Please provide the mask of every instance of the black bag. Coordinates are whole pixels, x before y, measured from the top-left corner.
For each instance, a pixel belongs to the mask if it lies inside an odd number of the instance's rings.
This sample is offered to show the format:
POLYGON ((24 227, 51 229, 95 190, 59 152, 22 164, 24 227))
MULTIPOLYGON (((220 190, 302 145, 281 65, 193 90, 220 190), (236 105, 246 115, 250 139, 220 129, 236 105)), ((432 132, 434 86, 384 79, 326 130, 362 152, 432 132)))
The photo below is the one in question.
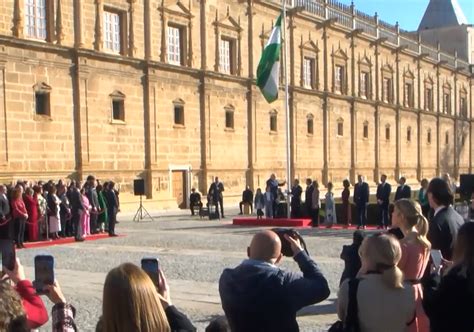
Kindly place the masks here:
POLYGON ((293 238, 293 239, 297 239, 299 240, 301 245, 305 252, 309 255, 305 242, 301 235, 295 230, 293 229, 279 228, 275 228, 271 230, 276 233, 279 237, 282 245, 281 251, 284 256, 289 257, 293 257, 293 251, 292 251, 290 243, 285 239, 284 235, 286 234, 293 238))
POLYGON ((349 281, 349 300, 346 319, 345 318, 345 322, 339 321, 335 322, 330 328, 327 332, 360 332, 360 328, 359 324, 358 315, 357 292, 360 279, 354 278, 349 281))

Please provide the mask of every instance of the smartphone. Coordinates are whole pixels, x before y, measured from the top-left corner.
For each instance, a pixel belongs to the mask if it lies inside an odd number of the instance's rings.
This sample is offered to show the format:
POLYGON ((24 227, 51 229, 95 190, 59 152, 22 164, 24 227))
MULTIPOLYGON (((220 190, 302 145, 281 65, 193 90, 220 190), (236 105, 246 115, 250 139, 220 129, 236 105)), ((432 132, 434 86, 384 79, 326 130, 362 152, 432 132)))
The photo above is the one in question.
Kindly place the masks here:
POLYGON ((432 261, 437 270, 439 270, 440 267, 442 262, 442 255, 440 250, 431 250, 430 254, 431 254, 432 261))
POLYGON ((36 290, 37 294, 44 294, 48 292, 44 290, 45 286, 54 284, 55 277, 54 276, 54 260, 53 256, 47 255, 39 255, 34 258, 35 273, 35 277, 34 286, 36 290))
POLYGON ((13 240, 3 239, 1 241, 0 239, 1 257, 1 266, 6 266, 4 267, 11 271, 15 268, 16 253, 15 255, 15 246, 13 240))
POLYGON ((159 260, 156 258, 143 258, 141 261, 141 266, 143 270, 147 273, 157 288, 159 285, 159 260))

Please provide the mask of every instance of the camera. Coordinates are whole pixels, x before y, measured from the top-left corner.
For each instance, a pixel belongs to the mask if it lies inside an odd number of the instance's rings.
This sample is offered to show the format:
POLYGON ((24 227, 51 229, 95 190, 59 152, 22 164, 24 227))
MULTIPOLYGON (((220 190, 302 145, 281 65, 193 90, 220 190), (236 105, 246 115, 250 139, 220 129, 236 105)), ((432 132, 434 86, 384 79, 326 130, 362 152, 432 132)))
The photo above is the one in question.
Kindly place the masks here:
POLYGON ((279 237, 282 245, 281 251, 283 255, 289 257, 293 257, 293 250, 292 250, 290 242, 285 238, 285 234, 294 239, 298 239, 304 251, 309 255, 305 242, 301 235, 295 230, 293 229, 279 228, 275 228, 271 230, 276 233, 279 237))

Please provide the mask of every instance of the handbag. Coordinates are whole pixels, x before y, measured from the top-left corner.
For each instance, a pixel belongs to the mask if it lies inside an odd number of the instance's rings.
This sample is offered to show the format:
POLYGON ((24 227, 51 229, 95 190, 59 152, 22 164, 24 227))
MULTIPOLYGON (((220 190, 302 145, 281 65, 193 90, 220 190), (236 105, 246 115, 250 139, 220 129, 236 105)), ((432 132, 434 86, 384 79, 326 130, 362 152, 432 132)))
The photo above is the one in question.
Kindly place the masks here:
POLYGON ((358 315, 357 292, 360 279, 354 278, 349 281, 349 298, 347 315, 344 322, 342 321, 338 321, 333 324, 327 332, 360 332, 360 328, 359 324, 358 315))

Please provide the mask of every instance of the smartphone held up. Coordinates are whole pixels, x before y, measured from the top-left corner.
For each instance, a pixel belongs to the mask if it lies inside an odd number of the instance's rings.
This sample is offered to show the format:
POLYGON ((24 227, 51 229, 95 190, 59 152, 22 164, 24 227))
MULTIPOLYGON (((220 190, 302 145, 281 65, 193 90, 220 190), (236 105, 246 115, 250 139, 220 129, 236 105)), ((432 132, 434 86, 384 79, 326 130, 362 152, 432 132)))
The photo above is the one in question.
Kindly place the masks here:
POLYGON ((14 270, 16 257, 15 246, 13 240, 6 239, 2 239, 1 241, 0 239, 1 256, 1 260, 0 265, 2 270, 5 266, 5 268, 11 271, 14 270))
POLYGON ((54 276, 54 260, 53 256, 47 255, 39 255, 34 258, 35 273, 35 277, 34 286, 36 290, 37 294, 46 294, 47 292, 45 289, 46 286, 54 284, 55 277, 54 276))
POLYGON ((143 258, 141 261, 141 267, 149 276, 157 288, 159 287, 159 260, 156 258, 143 258))

